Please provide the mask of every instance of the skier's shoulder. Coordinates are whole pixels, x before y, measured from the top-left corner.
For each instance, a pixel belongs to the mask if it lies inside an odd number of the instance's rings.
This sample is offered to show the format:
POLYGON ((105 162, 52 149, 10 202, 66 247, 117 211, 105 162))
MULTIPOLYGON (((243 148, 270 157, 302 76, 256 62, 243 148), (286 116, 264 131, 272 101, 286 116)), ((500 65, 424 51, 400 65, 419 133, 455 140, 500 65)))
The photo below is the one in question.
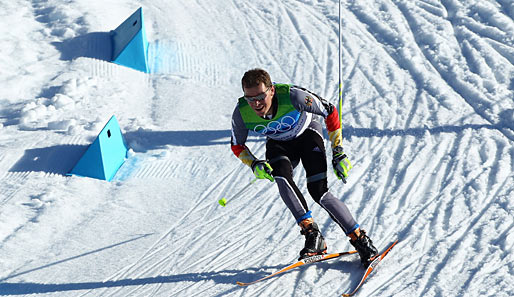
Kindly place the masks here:
POLYGON ((296 85, 290 85, 290 91, 291 95, 295 95, 296 96, 301 95, 299 96, 304 96, 311 95, 309 96, 319 97, 315 93, 308 89, 304 87, 296 85))
POLYGON ((291 103, 299 110, 310 110, 310 108, 314 103, 315 105, 315 101, 319 100, 319 96, 307 89, 296 85, 292 85, 290 88, 290 95, 291 103))
POLYGON ((240 128, 244 127, 244 121, 239 107, 239 103, 236 103, 236 104, 232 113, 232 124, 233 128, 237 127, 240 128))
POLYGON ((241 116, 239 107, 239 103, 238 101, 235 105, 235 106, 232 113, 232 119, 234 119, 236 117, 241 116))

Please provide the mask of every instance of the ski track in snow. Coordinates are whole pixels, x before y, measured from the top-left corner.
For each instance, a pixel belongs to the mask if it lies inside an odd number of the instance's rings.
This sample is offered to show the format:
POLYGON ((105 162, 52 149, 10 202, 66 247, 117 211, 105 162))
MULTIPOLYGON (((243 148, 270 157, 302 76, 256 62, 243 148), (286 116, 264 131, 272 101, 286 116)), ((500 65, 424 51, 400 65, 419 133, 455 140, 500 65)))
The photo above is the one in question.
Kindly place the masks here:
MULTIPOLYGON (((240 78, 248 68, 261 67, 270 71, 273 81, 292 83, 309 88, 336 105, 338 98, 338 7, 335 1, 314 0, 249 2, 240 0, 203 2, 131 1, 15 1, 0 4, 6 28, 22 19, 24 24, 3 30, 2 49, 6 51, 0 78, 5 84, 0 103, 0 295, 99 296, 333 296, 349 291, 361 278, 357 257, 353 256, 303 267, 256 285, 240 288, 234 282, 254 280, 273 272, 295 260, 304 240, 272 182, 258 180, 238 197, 231 197, 251 181, 252 173, 230 153, 230 121, 236 98, 241 95, 240 78), (134 151, 112 182, 65 176, 111 115, 116 114, 128 144, 134 151), (107 33, 142 5, 148 34, 151 75, 108 63, 107 33), (223 196, 230 200, 224 209, 215 202, 223 196)), ((400 241, 358 294, 365 296, 514 296, 514 99, 514 4, 507 0, 342 1, 343 130, 345 149, 354 165, 347 185, 329 176, 330 190, 344 201, 380 249, 398 237, 400 241)), ((308 195, 303 169, 298 168, 294 173, 332 252, 351 249, 344 234, 308 195)), ((264 139, 250 137, 247 144, 259 158, 264 158, 264 139)))

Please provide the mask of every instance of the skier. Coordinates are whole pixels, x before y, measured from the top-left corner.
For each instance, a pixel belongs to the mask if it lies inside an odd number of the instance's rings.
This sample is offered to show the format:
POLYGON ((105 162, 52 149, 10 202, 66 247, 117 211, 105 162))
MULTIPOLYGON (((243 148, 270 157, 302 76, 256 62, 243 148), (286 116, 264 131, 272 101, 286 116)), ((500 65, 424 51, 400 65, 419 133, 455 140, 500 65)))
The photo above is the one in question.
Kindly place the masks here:
POLYGON ((305 199, 293 180, 293 170, 301 161, 307 176, 307 188, 313 199, 326 210, 331 217, 343 230, 359 254, 363 265, 368 266, 370 262, 378 253, 371 240, 359 226, 345 204, 329 192, 327 184, 327 165, 320 116, 324 118, 325 123, 331 143, 333 159, 332 163, 336 176, 345 182, 352 166, 342 148, 342 133, 338 112, 335 106, 313 93, 297 86, 285 84, 273 84, 268 73, 261 69, 253 69, 246 72, 242 78, 243 97, 239 98, 232 116, 231 150, 242 162, 250 167, 257 178, 276 181, 281 198, 292 213, 301 229, 301 234, 305 236, 305 246, 300 252, 299 260, 311 256, 326 253, 327 246, 318 226, 314 221, 305 199), (266 160, 257 159, 245 144, 250 129, 266 137, 266 160))

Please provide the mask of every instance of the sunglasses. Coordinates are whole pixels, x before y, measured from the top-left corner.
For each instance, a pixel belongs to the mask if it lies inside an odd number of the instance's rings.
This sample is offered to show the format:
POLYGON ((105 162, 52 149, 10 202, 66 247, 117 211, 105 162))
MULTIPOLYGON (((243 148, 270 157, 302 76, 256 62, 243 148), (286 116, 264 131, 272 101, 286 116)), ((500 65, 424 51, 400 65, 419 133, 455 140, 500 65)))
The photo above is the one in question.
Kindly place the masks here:
POLYGON ((267 95, 267 92, 270 90, 271 86, 269 86, 264 92, 256 96, 250 97, 248 96, 244 96, 245 99, 249 102, 260 101, 265 99, 267 95))

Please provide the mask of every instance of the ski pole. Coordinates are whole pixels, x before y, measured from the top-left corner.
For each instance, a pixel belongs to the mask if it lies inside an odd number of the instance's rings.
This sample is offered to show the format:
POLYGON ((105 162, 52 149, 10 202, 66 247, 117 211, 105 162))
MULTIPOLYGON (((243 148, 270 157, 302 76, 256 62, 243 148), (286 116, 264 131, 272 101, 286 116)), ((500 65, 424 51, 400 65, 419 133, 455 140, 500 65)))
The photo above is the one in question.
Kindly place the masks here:
MULTIPOLYGON (((243 193, 250 188, 250 186, 258 179, 256 178, 255 178, 252 180, 237 193, 232 196, 229 200, 231 201, 242 194, 243 193)), ((223 197, 217 202, 223 207, 225 207, 227 203, 228 203, 227 198, 223 197)))
MULTIPOLYGON (((339 13, 338 20, 338 52, 339 70, 338 75, 339 73, 339 103, 338 101, 339 109, 339 118, 341 129, 341 131, 343 126, 342 121, 342 116, 343 110, 342 112, 343 104, 343 98, 342 91, 343 93, 342 84, 342 52, 341 47, 342 49, 341 28, 341 0, 338 0, 339 13)), ((345 185, 347 182, 344 176, 340 177, 345 185)))
POLYGON ((342 43, 341 36, 341 0, 338 0, 339 11, 338 22, 338 65, 339 92, 339 118, 341 125, 341 129, 342 127, 342 109, 343 105, 342 90, 342 71, 341 66, 342 68, 341 62, 342 64, 341 47, 341 41, 342 43))

